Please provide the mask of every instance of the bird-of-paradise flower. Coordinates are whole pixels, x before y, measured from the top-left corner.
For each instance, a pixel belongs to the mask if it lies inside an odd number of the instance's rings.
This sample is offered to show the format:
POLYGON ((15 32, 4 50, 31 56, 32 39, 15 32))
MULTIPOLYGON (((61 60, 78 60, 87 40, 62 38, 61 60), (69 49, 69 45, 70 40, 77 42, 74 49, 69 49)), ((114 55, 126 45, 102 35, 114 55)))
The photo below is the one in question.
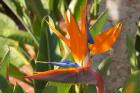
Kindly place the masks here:
POLYGON ((34 75, 30 76, 25 77, 27 78, 36 79, 43 79, 43 80, 59 82, 66 83, 77 83, 92 84, 96 84, 97 93, 104 93, 104 83, 102 77, 98 72, 91 68, 91 64, 89 56, 88 46, 88 42, 90 44, 89 47, 90 51, 94 52, 95 54, 98 53, 102 53, 110 49, 113 44, 116 40, 116 38, 117 38, 121 28, 121 24, 120 23, 108 30, 95 37, 94 40, 91 37, 88 28, 86 15, 85 8, 81 10, 81 29, 79 28, 77 23, 74 18, 71 12, 70 13, 70 19, 67 18, 69 17, 65 15, 65 19, 67 31, 69 37, 66 37, 61 34, 55 27, 48 23, 49 26, 56 35, 65 42, 65 44, 69 47, 73 57, 76 63, 71 63, 70 61, 66 60, 59 62, 47 62, 58 66, 68 67, 69 68, 58 69, 45 71, 43 72, 38 72, 34 75), (109 40, 112 39, 114 40, 109 40), (101 47, 101 51, 100 49, 101 47), (107 46, 109 47, 106 47, 107 46))
POLYGON ((81 16, 81 31, 80 29, 78 26, 78 25, 71 12, 70 13, 70 19, 69 21, 67 16, 65 16, 66 23, 66 27, 68 32, 69 38, 67 38, 64 36, 57 30, 53 26, 48 23, 49 26, 55 34, 65 42, 70 49, 73 57, 75 61, 78 64, 69 63, 71 62, 67 60, 66 62, 65 60, 63 61, 58 63, 54 62, 51 63, 58 66, 66 66, 70 68, 67 68, 59 69, 44 71, 46 72, 38 72, 35 74, 31 76, 27 76, 26 78, 35 79, 43 79, 43 80, 59 82, 66 83, 77 83, 92 84, 96 84, 97 88, 97 93, 103 93, 104 89, 104 85, 103 80, 100 74, 95 71, 95 70, 91 68, 89 54, 88 56, 87 39, 87 31, 86 20, 86 16, 85 9, 82 9, 81 16))

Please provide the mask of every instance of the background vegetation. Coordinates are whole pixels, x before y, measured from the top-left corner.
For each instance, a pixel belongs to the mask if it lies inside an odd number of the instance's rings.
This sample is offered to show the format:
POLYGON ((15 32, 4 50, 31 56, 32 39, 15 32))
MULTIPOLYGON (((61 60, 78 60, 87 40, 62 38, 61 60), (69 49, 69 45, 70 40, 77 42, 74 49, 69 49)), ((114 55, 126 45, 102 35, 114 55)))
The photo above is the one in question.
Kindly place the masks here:
MULTIPOLYGON (((77 21, 78 21, 80 14, 80 7, 86 2, 83 0, 35 0, 37 1, 31 0, 1 0, 0 3, 0 93, 70 93, 96 93, 95 85, 89 86, 85 85, 83 86, 57 83, 38 80, 28 80, 22 77, 28 75, 30 75, 35 72, 40 71, 44 71, 55 68, 51 65, 38 63, 34 62, 37 60, 42 61, 60 61, 64 56, 70 58, 71 58, 71 54, 67 51, 66 47, 61 40, 56 37, 50 30, 48 26, 44 20, 50 16, 51 22, 53 24, 61 31, 63 32, 65 28, 64 27, 64 11, 67 11, 69 9, 72 11, 77 21)), ((140 42, 139 44, 140 38, 140 26, 137 32, 137 38, 134 47, 130 35, 132 34, 128 34, 126 40, 128 41, 126 43, 128 47, 128 56, 130 60, 131 68, 132 72, 128 81, 124 86, 124 87, 120 89, 120 93, 128 93, 126 90, 134 89, 134 93, 140 93, 140 70, 139 72, 140 66, 140 42)), ((105 23, 107 18, 107 13, 105 9, 103 13, 99 13, 99 9, 100 1, 98 0, 90 0, 90 3, 88 3, 88 15, 90 22, 90 31, 93 36, 101 31, 105 23)), ((102 74, 105 75, 108 68, 110 64, 111 60, 108 56, 100 63, 98 67, 102 74)))

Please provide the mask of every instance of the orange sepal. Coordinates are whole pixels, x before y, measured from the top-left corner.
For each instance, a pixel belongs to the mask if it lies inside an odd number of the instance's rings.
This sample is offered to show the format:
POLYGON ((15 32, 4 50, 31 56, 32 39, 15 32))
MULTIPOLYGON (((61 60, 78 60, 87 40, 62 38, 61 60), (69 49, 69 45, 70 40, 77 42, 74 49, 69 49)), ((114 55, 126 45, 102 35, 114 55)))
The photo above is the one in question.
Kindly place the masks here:
POLYGON ((86 27, 85 20, 87 20, 83 17, 85 17, 85 15, 83 12, 81 18, 82 23, 81 27, 82 27, 80 32, 80 30, 76 21, 73 16, 71 12, 70 13, 70 21, 69 21, 67 16, 65 14, 65 18, 66 26, 70 39, 70 48, 73 56, 75 60, 76 61, 80 62, 86 55, 87 51, 87 41, 86 36, 87 38, 86 33, 86 27))
POLYGON ((94 38, 94 44, 90 44, 89 46, 91 53, 96 54, 103 53, 109 50, 113 45, 116 41, 121 31, 122 27, 122 23, 119 23, 117 24, 111 28, 104 32, 103 32, 94 38))

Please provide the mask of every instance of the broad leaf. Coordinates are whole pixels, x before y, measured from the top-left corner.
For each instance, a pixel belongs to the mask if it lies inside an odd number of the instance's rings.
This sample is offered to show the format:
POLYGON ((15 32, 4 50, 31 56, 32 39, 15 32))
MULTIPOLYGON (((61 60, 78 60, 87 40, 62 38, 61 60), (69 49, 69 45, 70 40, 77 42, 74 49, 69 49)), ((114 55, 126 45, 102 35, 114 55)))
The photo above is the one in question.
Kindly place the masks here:
MULTIPOLYGON (((49 46, 46 42, 47 40, 45 34, 46 29, 48 32, 48 28, 45 29, 44 27, 42 30, 40 42, 38 55, 37 60, 42 61, 49 61, 50 60, 50 56, 49 52, 50 50, 48 52, 48 46, 49 46)), ((46 84, 46 81, 39 80, 35 80, 35 92, 37 93, 41 93, 44 88, 46 84)), ((37 70, 35 71, 44 71, 49 69, 50 67, 50 65, 46 65, 37 63, 35 66, 37 68, 33 68, 37 70)))
POLYGON ((23 54, 20 53, 16 48, 12 47, 10 47, 10 60, 8 60, 9 62, 17 67, 23 66, 24 65, 28 65, 30 63, 28 61, 23 54))
POLYGON ((13 90, 12 92, 13 88, 12 87, 4 77, 0 75, 0 89, 2 93, 13 93, 13 90))
POLYGON ((0 61, 1 61, 0 66, 0 75, 6 79, 8 80, 9 78, 9 62, 7 62, 7 59, 9 59, 9 53, 10 51, 8 47, 8 46, 4 48, 7 48, 7 50, 3 56, 3 57, 0 61))
POLYGON ((135 71, 135 73, 134 71, 125 85, 123 89, 123 92, 121 93, 140 93, 140 82, 139 84, 140 80, 140 71, 135 71))
POLYGON ((98 16, 99 6, 99 0, 92 0, 93 2, 91 7, 90 12, 92 16, 93 18, 94 16, 94 18, 98 16))
POLYGON ((72 0, 69 5, 69 8, 73 13, 77 21, 79 19, 80 15, 81 7, 85 4, 86 0, 72 0))
MULTIPOLYGON (((32 84, 30 82, 25 80, 24 76, 26 76, 26 74, 21 71, 20 70, 20 69, 10 64, 9 67, 9 72, 10 76, 11 76, 26 83, 30 85, 32 84)), ((31 71, 31 73, 32 73, 32 72, 31 71)))
POLYGON ((25 93, 20 85, 16 84, 14 87, 13 93, 25 93))
POLYGON ((111 63, 112 62, 110 57, 106 57, 99 65, 98 68, 100 72, 102 75, 106 75, 107 72, 111 63))
MULTIPOLYGON (((21 23, 21 25, 25 28, 25 30, 27 30, 28 33, 35 43, 35 45, 38 47, 38 42, 35 36, 32 34, 32 27, 29 26, 27 26, 27 24, 25 24, 26 22, 23 21, 23 19, 17 14, 16 8, 18 8, 13 4, 12 1, 9 0, 5 0, 3 2, 11 12, 17 19, 19 21, 19 23, 21 23)), ((28 19, 28 21, 30 20, 27 18, 27 15, 25 16, 25 20, 26 18, 28 19)), ((28 25, 31 25, 31 24, 28 24, 28 25)), ((26 20, 27 21, 27 20, 26 20)), ((28 23, 28 22, 27 22, 28 23)), ((29 22, 30 23, 30 22, 29 22)))
POLYGON ((72 85, 73 84, 68 84, 60 83, 52 82, 48 82, 47 87, 46 85, 47 90, 46 89, 43 93, 47 93, 46 92, 44 92, 49 90, 49 88, 53 88, 52 87, 57 89, 52 93, 68 93, 72 85))
MULTIPOLYGON (((64 5, 63 1, 65 0, 41 0, 42 2, 43 7, 46 9, 48 14, 54 17, 54 19, 59 19, 60 13, 60 11, 64 9, 64 5)), ((64 11, 63 12, 64 14, 64 11)))
POLYGON ((108 15, 107 11, 105 11, 100 15, 102 16, 99 16, 95 23, 95 24, 90 26, 90 32, 92 36, 93 37, 94 37, 99 34, 102 30, 105 23, 107 19, 108 15))
POLYGON ((137 33, 135 46, 136 50, 140 53, 140 42, 139 44, 140 38, 140 28, 139 26, 137 33))
POLYGON ((32 0, 25 0, 25 2, 27 6, 27 8, 33 11, 34 14, 35 12, 35 14, 38 18, 40 20, 46 15, 47 11, 43 8, 43 4, 42 4, 41 0, 37 0, 36 2, 32 0))
POLYGON ((14 66, 18 67, 22 66, 26 64, 29 64, 27 59, 25 57, 21 52, 20 53, 17 47, 19 45, 15 42, 14 41, 3 38, 0 38, 1 42, 0 43, 0 59, 2 59, 7 52, 8 51, 9 51, 8 56, 9 54, 9 59, 7 56, 6 61, 6 62, 10 62, 9 63, 14 65, 14 66))
POLYGON ((57 87, 55 86, 48 86, 44 88, 42 93, 57 93, 57 87))
POLYGON ((136 55, 136 53, 133 41, 132 40, 130 37, 130 36, 129 32, 126 37, 126 41, 128 53, 129 58, 131 66, 132 73, 137 70, 138 70, 138 63, 136 55))
POLYGON ((64 3, 65 5, 65 0, 59 0, 58 7, 58 8, 64 18, 65 7, 64 3))
POLYGON ((85 87, 84 93, 96 93, 96 86, 94 85, 89 85, 85 87))
POLYGON ((9 38, 20 42, 21 43, 28 43, 34 45, 35 45, 35 42, 34 41, 27 32, 20 31, 17 26, 14 22, 13 20, 12 20, 7 16, 1 13, 0 14, 0 23, 1 21, 0 26, 1 29, 0 30, 0 35, 4 37, 8 37, 9 38))

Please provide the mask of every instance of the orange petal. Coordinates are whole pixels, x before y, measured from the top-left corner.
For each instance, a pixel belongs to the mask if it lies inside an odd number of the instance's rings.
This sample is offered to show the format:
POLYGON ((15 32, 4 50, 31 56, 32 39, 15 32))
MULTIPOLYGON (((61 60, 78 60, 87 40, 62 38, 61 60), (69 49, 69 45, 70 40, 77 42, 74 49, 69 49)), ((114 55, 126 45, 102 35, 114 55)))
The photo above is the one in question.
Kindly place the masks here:
POLYGON ((94 37, 94 43, 98 44, 103 42, 104 41, 109 37, 111 36, 114 30, 114 27, 107 29, 107 31, 105 31, 98 35, 94 37))
POLYGON ((86 23, 86 7, 82 7, 81 14, 81 46, 82 56, 86 56, 87 52, 87 32, 86 29, 87 31, 86 26, 87 26, 86 23))
POLYGON ((81 40, 80 31, 78 25, 71 12, 70 13, 70 22, 68 21, 68 17, 66 16, 65 15, 66 19, 65 17, 66 21, 66 25, 70 38, 70 48, 73 56, 75 60, 76 61, 80 61, 81 60, 83 56, 81 55, 82 53, 80 48, 81 46, 81 42, 80 38, 81 40))
POLYGON ((102 53, 107 51, 112 47, 116 40, 119 35, 122 28, 122 24, 120 23, 118 23, 118 24, 106 31, 95 37, 94 42, 95 40, 95 43, 90 45, 89 47, 92 53, 95 54, 102 53))

